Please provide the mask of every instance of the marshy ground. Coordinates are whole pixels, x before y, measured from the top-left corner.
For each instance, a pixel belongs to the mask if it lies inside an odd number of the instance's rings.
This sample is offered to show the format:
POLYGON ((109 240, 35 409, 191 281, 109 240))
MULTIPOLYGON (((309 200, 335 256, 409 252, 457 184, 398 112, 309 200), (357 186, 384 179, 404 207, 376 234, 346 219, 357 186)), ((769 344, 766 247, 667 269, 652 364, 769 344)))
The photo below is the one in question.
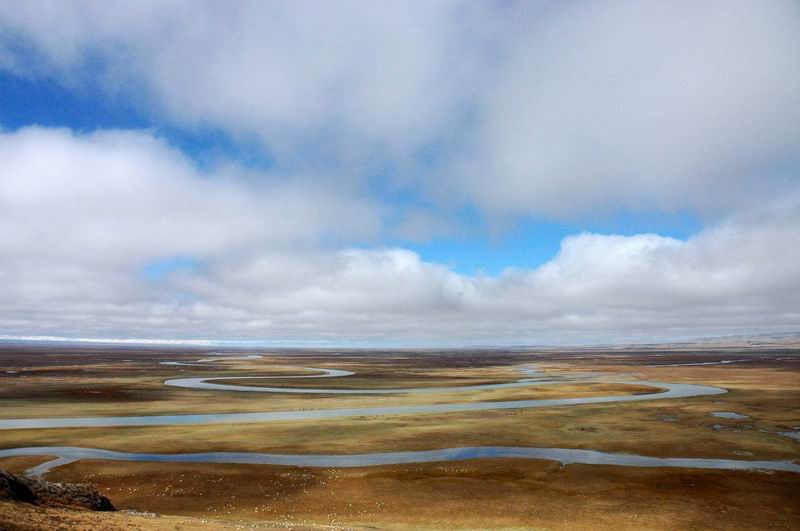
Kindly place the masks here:
MULTIPOLYGON (((506 382, 520 378, 518 367, 534 364, 549 374, 604 373, 616 380, 646 380, 723 386, 729 393, 715 396, 547 408, 244 424, 99 428, 0 430, 0 448, 35 446, 78 446, 137 452, 170 453, 228 451, 284 453, 351 453, 421 450, 466 446, 517 446, 575 448, 664 457, 695 457, 758 460, 800 460, 800 442, 786 435, 800 426, 800 350, 794 346, 690 346, 645 349, 429 352, 263 352, 264 358, 190 366, 162 365, 161 360, 195 361, 207 352, 145 349, 37 350, 8 348, 0 353, 0 408, 3 418, 18 418, 268 411, 652 393, 652 388, 618 383, 566 383, 539 387, 459 392, 457 386, 506 382), (297 366, 353 370, 350 377, 300 380, 240 380, 238 384, 345 389, 454 386, 453 392, 421 395, 297 395, 185 389, 162 385, 165 379, 198 376, 300 375, 297 366), (744 420, 711 416, 721 410, 748 416, 744 420)), ((797 528, 800 524, 800 474, 781 472, 632 468, 598 465, 561 465, 554 461, 515 459, 478 459, 462 461, 339 469, 252 465, 125 462, 83 460, 54 469, 46 476, 53 481, 92 482, 119 507, 169 515, 190 520, 144 520, 144 525, 192 528, 185 522, 266 527, 298 527, 622 529, 797 528)), ((44 458, 17 457, 0 459, 0 467, 18 472, 40 463, 44 458)), ((22 517, 0 504, 0 523, 22 517)))

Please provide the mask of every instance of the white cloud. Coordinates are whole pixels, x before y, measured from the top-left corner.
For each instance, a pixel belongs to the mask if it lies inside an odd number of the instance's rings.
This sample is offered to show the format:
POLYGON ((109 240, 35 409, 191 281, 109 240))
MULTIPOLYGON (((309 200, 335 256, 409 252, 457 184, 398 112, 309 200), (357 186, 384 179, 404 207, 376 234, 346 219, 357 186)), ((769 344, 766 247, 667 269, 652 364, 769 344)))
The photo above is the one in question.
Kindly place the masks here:
POLYGON ((299 181, 268 186, 233 165, 224 174, 200 171, 178 151, 148 133, 109 131, 78 136, 66 130, 30 128, 0 135, 0 251, 0 327, 6 335, 43 336, 364 341, 420 341, 451 343, 570 341, 687 336, 750 330, 790 330, 798 324, 800 292, 800 201, 790 196, 744 211, 686 241, 650 234, 623 236, 583 233, 566 238, 554 259, 532 270, 508 270, 497 278, 463 276, 442 265, 427 262, 406 249, 328 249, 318 241, 324 234, 351 234, 381 224, 375 207, 348 196, 321 196, 318 188, 304 189, 299 181), (141 272, 142 265, 178 254, 200 258, 202 267, 168 273, 159 281, 148 281, 141 272))
POLYGON ((231 162, 205 171, 162 139, 144 131, 100 131, 85 134, 34 127, 0 134, 0 330, 9 335, 319 339, 414 339, 460 343, 667 337, 795 328, 800 320, 800 98, 800 6, 790 1, 475 3, 456 2, 139 2, 133 10, 111 2, 29 3, 0 2, 0 67, 16 75, 55 79, 69 87, 102 86, 113 97, 133 98, 160 123, 221 127, 236 138, 261 139, 279 161, 273 171, 255 171, 231 162), (452 213, 469 204, 498 219, 532 216, 578 219, 620 211, 696 211, 710 226, 687 241, 651 234, 623 236, 584 233, 564 239, 559 255, 536 269, 508 270, 497 278, 464 276, 403 249, 353 248, 386 236, 386 211, 399 220, 391 233, 420 239, 459 229, 435 211, 430 201, 452 213), (414 204, 380 204, 363 190, 365 171, 386 164, 393 183, 369 183, 389 198, 404 185, 429 196, 414 204), (178 270, 153 283, 140 273, 147 263, 185 254, 202 263, 195 271, 178 270))
POLYGON ((413 252, 401 249, 340 251, 336 253, 291 254, 266 252, 245 261, 230 260, 202 273, 188 273, 174 278, 175 285, 200 297, 205 311, 228 307, 240 309, 241 327, 258 337, 304 338, 319 337, 338 340, 391 339, 472 343, 486 341, 579 341, 609 339, 691 336, 747 330, 793 330, 800 318, 800 271, 795 265, 800 258, 800 205, 795 203, 757 214, 758 220, 732 219, 684 241, 647 234, 631 236, 581 234, 566 238, 557 257, 534 270, 508 270, 498 278, 461 276, 442 265, 426 263, 413 252))
POLYGON ((98 330, 121 329, 139 313, 141 327, 155 326, 172 320, 171 312, 182 296, 146 281, 141 269, 151 262, 187 255, 205 265, 223 256, 246 255, 254 249, 300 249, 325 245, 329 241, 349 242, 372 238, 381 232, 381 210, 369 201, 296 178, 289 183, 278 176, 256 176, 230 163, 221 170, 200 171, 188 158, 161 140, 143 132, 103 131, 79 136, 67 130, 30 127, 11 133, 0 133, 0 282, 3 286, 0 304, 6 331, 28 326, 59 327, 68 330, 98 330))
POLYGON ((520 8, 519 22, 509 32, 507 58, 498 72, 494 89, 487 92, 484 126, 477 144, 476 168, 469 182, 477 203, 502 214, 531 212, 569 218, 625 207, 634 210, 669 210, 730 211, 754 199, 797 186, 800 167, 800 61, 800 6, 795 2, 662 2, 619 1, 568 3, 550 10, 520 8))
POLYGON ((113 93, 138 99, 155 113, 164 113, 177 123, 217 125, 237 135, 260 137, 285 166, 336 167, 339 181, 348 180, 376 164, 395 163, 399 181, 442 196, 441 201, 472 202, 498 216, 530 214, 579 219, 620 208, 636 210, 693 210, 722 216, 758 194, 768 196, 796 187, 800 161, 800 62, 800 7, 793 0, 760 2, 750 0, 658 3, 625 0, 612 2, 508 3, 478 5, 461 1, 421 2, 138 2, 135 9, 121 9, 115 2, 5 3, 0 7, 0 66, 28 75, 53 75, 69 84, 103 84, 113 93), (440 163, 436 171, 413 162, 420 150, 433 151, 440 163))
POLYGON ((135 10, 122 8, 113 2, 78 2, 63 4, 28 2, 0 5, 0 24, 13 38, 11 44, 24 43, 37 52, 38 61, 17 61, 13 69, 31 74, 53 73, 70 83, 80 83, 86 62, 91 59, 89 83, 104 82, 109 90, 131 96, 146 94, 153 110, 164 112, 180 123, 220 126, 236 134, 265 138, 271 149, 291 160, 298 150, 309 144, 335 158, 372 157, 376 148, 399 152, 418 147, 439 131, 432 129, 461 103, 457 96, 470 64, 463 64, 463 34, 480 9, 452 1, 426 2, 300 2, 243 1, 223 4, 215 2, 138 2, 135 10))
POLYGON ((41 252, 62 257, 128 263, 132 260, 150 260, 182 254, 201 256, 238 252, 258 245, 309 245, 328 237, 361 239, 376 235, 381 228, 380 211, 369 201, 295 177, 289 182, 277 175, 258 175, 230 164, 218 171, 200 171, 184 154, 145 132, 104 131, 78 136, 67 130, 30 127, 11 133, 0 133, 0 158, 3 174, 0 191, 2 229, 0 243, 8 252, 41 252))

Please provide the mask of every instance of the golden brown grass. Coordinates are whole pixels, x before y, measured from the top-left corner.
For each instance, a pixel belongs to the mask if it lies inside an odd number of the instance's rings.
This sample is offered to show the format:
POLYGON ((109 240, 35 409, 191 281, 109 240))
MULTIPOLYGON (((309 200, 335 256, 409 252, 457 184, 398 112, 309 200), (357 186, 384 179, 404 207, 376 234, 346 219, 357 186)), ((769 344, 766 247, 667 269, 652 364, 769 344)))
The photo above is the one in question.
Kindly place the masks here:
POLYGON ((121 506, 185 516, 203 516, 239 522, 259 521, 290 526, 332 526, 392 528, 439 528, 658 529, 792 528, 798 520, 797 481, 793 474, 659 469, 650 470, 574 465, 562 468, 554 462, 506 459, 342 469, 308 469, 268 466, 84 462, 68 465, 53 475, 59 479, 89 478, 121 506))
MULTIPOLYGON (((287 525, 404 528, 480 528, 613 529, 798 528, 800 519, 798 474, 607 467, 575 465, 564 467, 549 461, 488 460, 346 469, 307 469, 267 466, 133 463, 82 461, 52 471, 51 480, 96 482, 118 506, 202 518, 220 518, 270 526, 287 525)), ((599 371, 639 379, 719 385, 731 392, 711 397, 539 409, 492 411, 453 414, 362 417, 304 422, 163 427, 21 430, 1 431, 0 447, 71 445, 141 452, 264 451, 274 453, 350 453, 413 450, 482 445, 580 448, 648 455, 742 459, 798 459, 800 443, 774 433, 799 425, 800 377, 796 369, 748 365, 648 368, 639 363, 605 363, 601 360, 541 361, 552 372, 599 371), (733 411, 753 417, 738 421, 710 417, 712 411, 733 411)), ((162 386, 166 377, 286 372, 285 359, 225 363, 225 367, 174 367, 101 364, 86 371, 66 370, 56 378, 57 366, 20 378, 5 378, 0 393, 3 417, 33 417, 258 411, 546 398, 651 392, 652 388, 629 385, 564 383, 555 386, 421 395, 361 396, 307 396, 187 390, 162 386)), ((497 365, 466 369, 428 360, 426 366, 414 366, 414 360, 399 360, 399 370, 384 360, 318 360, 296 361, 297 366, 326 366, 359 371, 359 377, 326 379, 242 381, 252 385, 383 387, 464 385, 514 380, 520 376, 511 366, 497 365)), ((0 467, 18 468, 36 465, 43 459, 0 460, 0 467)))

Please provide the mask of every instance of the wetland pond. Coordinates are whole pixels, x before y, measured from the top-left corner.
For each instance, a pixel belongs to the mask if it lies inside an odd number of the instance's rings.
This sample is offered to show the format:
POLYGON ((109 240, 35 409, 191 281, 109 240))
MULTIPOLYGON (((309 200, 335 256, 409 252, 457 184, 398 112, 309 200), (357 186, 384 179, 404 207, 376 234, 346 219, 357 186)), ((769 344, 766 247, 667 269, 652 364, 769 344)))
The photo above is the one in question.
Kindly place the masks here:
POLYGON ((747 415, 743 415, 738 413, 732 412, 713 412, 709 415, 719 418, 738 420, 747 419, 751 418, 747 415))

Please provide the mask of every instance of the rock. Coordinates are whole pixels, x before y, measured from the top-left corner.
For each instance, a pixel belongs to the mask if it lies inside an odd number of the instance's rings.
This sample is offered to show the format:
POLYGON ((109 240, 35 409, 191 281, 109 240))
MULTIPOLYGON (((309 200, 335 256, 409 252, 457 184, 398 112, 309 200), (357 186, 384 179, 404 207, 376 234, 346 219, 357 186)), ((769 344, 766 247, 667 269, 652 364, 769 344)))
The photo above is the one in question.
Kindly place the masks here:
POLYGON ((116 510, 110 500, 98 492, 96 488, 87 484, 71 484, 50 482, 45 480, 26 476, 19 476, 0 470, 0 499, 7 499, 41 505, 53 505, 77 507, 98 511, 112 511, 116 510))
POLYGON ((9 499, 18 501, 31 502, 36 502, 36 497, 32 489, 16 476, 7 472, 0 470, 0 499, 9 499))

